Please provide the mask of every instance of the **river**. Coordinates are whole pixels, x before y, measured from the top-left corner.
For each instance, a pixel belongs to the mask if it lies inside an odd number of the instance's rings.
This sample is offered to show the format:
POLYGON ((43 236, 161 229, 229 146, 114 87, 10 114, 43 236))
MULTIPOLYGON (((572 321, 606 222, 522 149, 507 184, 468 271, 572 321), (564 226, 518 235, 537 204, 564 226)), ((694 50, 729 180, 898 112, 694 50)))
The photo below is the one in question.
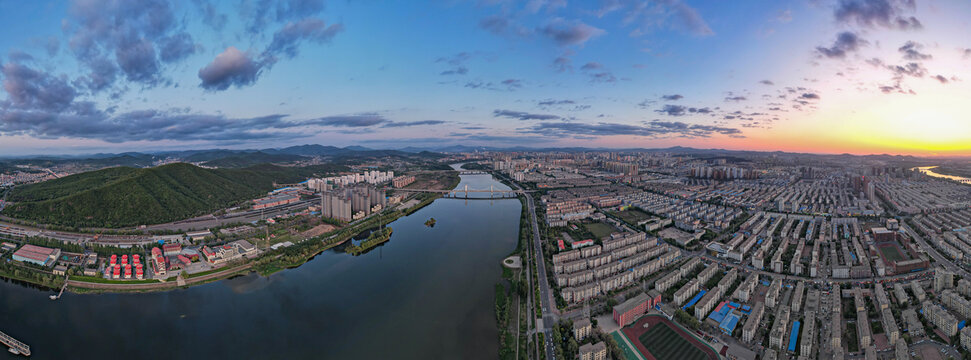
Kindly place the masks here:
POLYGON ((962 182, 971 183, 971 179, 965 177, 943 174, 932 171, 939 166, 926 166, 924 167, 920 167, 914 168, 923 173, 930 176, 935 177, 953 180, 962 182))
MULTIPOLYGON (((474 200, 440 199, 409 216, 389 224, 395 230, 389 242, 357 258, 335 250, 326 251, 304 265, 265 278, 252 274, 190 288, 160 293, 87 295, 66 293, 59 301, 49 301, 50 291, 0 280, 0 330, 30 345, 34 359, 65 359, 106 357, 271 359, 276 358, 364 359, 495 359, 499 350, 494 311, 494 284, 501 279, 500 261, 516 248, 521 208, 519 200, 474 200), (438 221, 432 228, 424 226, 424 222, 432 216, 438 221)), ((487 175, 463 175, 459 187, 510 189, 487 175)), ((16 358, 3 349, 1 357, 16 358)))

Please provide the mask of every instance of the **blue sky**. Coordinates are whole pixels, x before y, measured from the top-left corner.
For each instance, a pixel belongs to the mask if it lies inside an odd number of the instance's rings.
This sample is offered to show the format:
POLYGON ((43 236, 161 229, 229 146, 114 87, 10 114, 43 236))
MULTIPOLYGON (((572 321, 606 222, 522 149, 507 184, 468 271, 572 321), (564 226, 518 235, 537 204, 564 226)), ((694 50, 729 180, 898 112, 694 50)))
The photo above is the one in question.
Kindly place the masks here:
POLYGON ((968 2, 952 1, 882 0, 749 1, 633 0, 575 1, 558 0, 404 1, 257 1, 156 0, 134 3, 115 1, 25 2, 0 0, 0 23, 6 24, 0 42, 0 152, 11 154, 154 150, 215 147, 238 148, 276 147, 308 143, 386 148, 440 145, 642 147, 684 146, 825 152, 971 153, 971 128, 966 127, 968 110, 958 101, 968 90, 964 80, 968 67, 968 2), (906 134, 915 120, 934 123, 918 135, 906 134))

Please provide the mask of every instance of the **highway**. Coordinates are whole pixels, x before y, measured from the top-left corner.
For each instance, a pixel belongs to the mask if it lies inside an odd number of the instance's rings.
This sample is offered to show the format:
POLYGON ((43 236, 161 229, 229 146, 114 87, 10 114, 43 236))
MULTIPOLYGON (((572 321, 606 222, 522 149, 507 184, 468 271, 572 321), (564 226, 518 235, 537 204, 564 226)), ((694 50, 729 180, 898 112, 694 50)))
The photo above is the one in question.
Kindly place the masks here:
MULTIPOLYGON (((552 336, 552 327, 557 320, 556 316, 552 312, 553 306, 551 303, 550 291, 542 248, 542 239, 540 235, 535 208, 534 199, 528 194, 525 195, 527 201, 526 206, 528 207, 533 235, 533 242, 537 273, 540 292, 543 319, 542 323, 545 342, 544 346, 547 359, 555 360, 552 336)), ((511 182, 519 192, 523 190, 517 183, 511 182)))
MULTIPOLYGON (((302 209, 318 201, 317 199, 312 199, 266 209, 262 215, 260 210, 252 210, 216 217, 212 215, 162 224, 150 225, 143 229, 138 229, 143 231, 162 230, 170 230, 185 231, 197 229, 204 229, 232 223, 251 222, 302 209)), ((32 236, 41 236, 68 243, 95 243, 109 245, 137 245, 151 243, 164 238, 170 238, 177 235, 101 235, 97 241, 94 240, 95 233, 79 233, 60 231, 54 231, 7 222, 0 221, 0 227, 7 227, 30 232, 32 236)))

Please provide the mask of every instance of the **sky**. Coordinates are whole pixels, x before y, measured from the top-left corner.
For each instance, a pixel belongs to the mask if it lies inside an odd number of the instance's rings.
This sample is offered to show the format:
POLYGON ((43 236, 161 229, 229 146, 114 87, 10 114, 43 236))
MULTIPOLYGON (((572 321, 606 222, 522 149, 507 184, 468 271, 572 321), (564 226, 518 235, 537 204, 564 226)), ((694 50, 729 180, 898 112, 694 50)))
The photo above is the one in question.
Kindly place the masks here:
POLYGON ((703 1, 699 0, 490 0, 384 1, 262 0, 30 1, 0 0, 0 154, 13 155, 172 150, 214 148, 261 148, 308 144, 386 148, 450 146, 645 148, 680 146, 750 150, 868 154, 879 153, 943 156, 971 156, 971 45, 968 1, 882 0, 703 1))

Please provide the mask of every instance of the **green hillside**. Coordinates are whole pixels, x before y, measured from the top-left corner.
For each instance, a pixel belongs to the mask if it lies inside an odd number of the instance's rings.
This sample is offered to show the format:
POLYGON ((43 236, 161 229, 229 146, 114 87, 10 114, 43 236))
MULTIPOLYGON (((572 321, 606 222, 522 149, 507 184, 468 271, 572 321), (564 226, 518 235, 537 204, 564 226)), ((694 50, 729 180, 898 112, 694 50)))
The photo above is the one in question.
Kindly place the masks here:
POLYGON ((84 227, 121 227, 168 222, 206 214, 262 195, 273 188, 273 183, 291 183, 302 180, 305 170, 297 168, 287 168, 270 165, 261 165, 239 169, 205 169, 182 163, 151 168, 139 169, 123 167, 103 169, 13 189, 8 199, 13 203, 4 210, 4 215, 45 224, 84 227))

